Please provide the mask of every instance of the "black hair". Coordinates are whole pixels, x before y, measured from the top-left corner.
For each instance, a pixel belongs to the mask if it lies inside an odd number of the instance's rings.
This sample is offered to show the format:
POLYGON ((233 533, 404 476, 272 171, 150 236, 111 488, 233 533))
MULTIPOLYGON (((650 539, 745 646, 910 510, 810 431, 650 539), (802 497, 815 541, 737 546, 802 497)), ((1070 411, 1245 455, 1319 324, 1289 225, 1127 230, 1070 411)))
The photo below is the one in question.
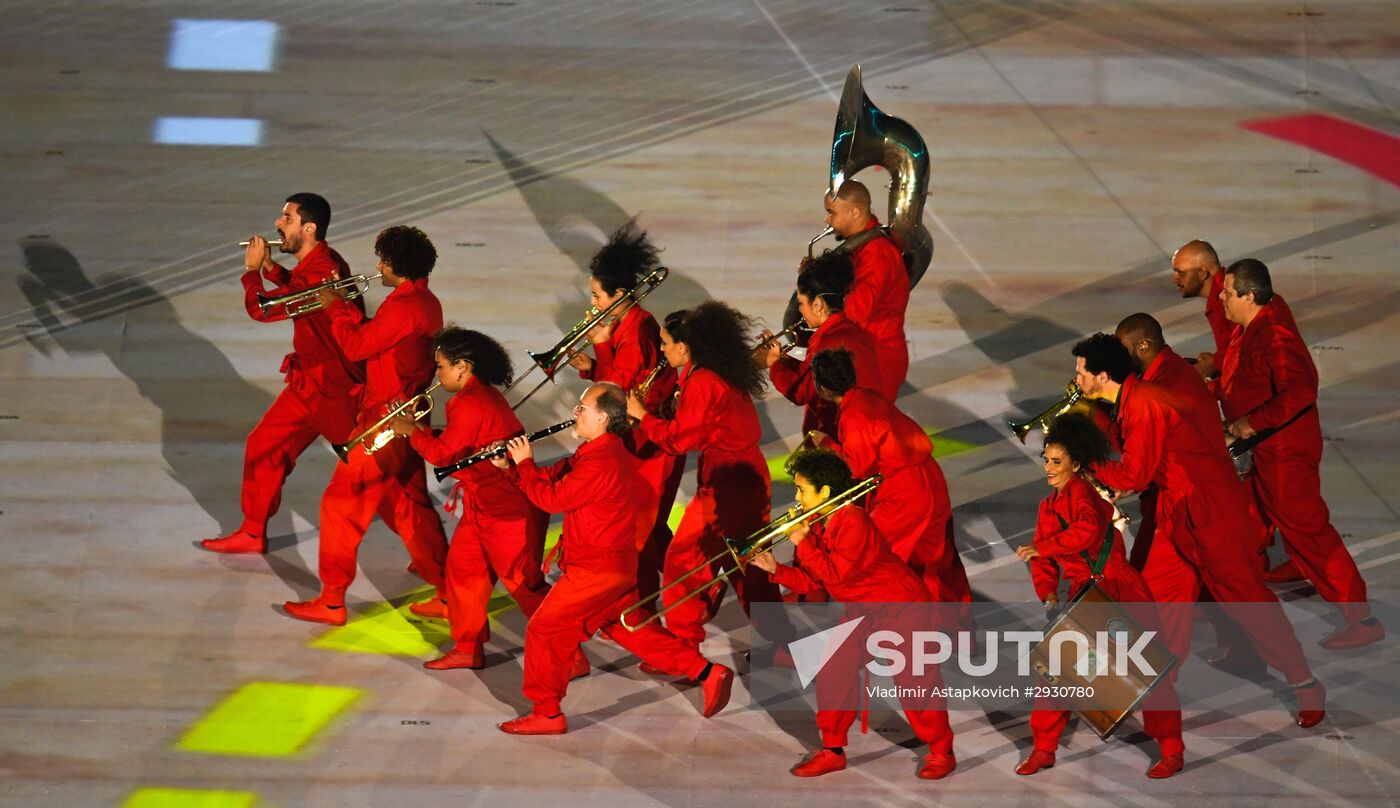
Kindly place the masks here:
POLYGON ((1233 288, 1237 296, 1253 293, 1255 305, 1266 305, 1271 299, 1273 295, 1270 275, 1267 266, 1257 259, 1247 258, 1232 263, 1226 270, 1225 274, 1233 277, 1233 288))
POLYGON ((746 334, 754 328, 754 321, 721 301, 709 300, 692 309, 673 312, 667 315, 664 326, 672 341, 684 343, 689 350, 693 365, 713 371, 731 386, 754 397, 761 396, 767 384, 767 375, 754 358, 751 345, 746 334))
POLYGON ((598 410, 608 417, 608 424, 607 431, 616 434, 625 434, 631 427, 627 414, 627 403, 626 394, 620 386, 610 382, 601 382, 594 386, 601 388, 597 397, 596 406, 598 410))
POLYGON ((794 478, 801 474, 818 491, 824 486, 830 486, 831 496, 835 496, 852 487, 855 483, 850 468, 840 456, 828 449, 813 448, 800 450, 793 453, 785 467, 794 478))
POLYGON ((833 348, 820 351, 812 356, 810 366, 816 384, 836 395, 843 395, 857 385, 857 376, 852 353, 846 348, 833 348))
POLYGON ((1093 463, 1105 461, 1110 457, 1111 450, 1108 439, 1088 415, 1078 412, 1069 412, 1056 419, 1050 428, 1044 442, 1044 446, 1057 445, 1064 449, 1072 461, 1087 470, 1093 463))
POLYGON ((811 301, 819 297, 824 300, 829 310, 834 312, 842 310, 844 306, 844 299, 854 282, 855 276, 853 263, 848 253, 831 251, 805 262, 797 280, 797 291, 811 301))
POLYGON ((300 192, 287 197, 285 202, 297 205, 298 214, 303 223, 313 223, 316 227, 315 237, 318 242, 326 240, 331 217, 331 208, 327 200, 318 194, 307 192, 300 192))
POLYGON ((657 268, 659 249, 648 241, 646 231, 638 229, 634 218, 614 232, 607 241, 594 255, 590 264, 590 274, 610 297, 621 291, 633 289, 644 275, 657 268))
POLYGON ((1115 336, 1099 332, 1076 344, 1072 350, 1072 355, 1085 359, 1085 369, 1094 376, 1101 372, 1107 373, 1110 379, 1116 383, 1122 384, 1133 371, 1132 358, 1127 349, 1115 336))
POLYGON ((472 374, 486 384, 500 386, 507 384, 513 376, 513 365, 504 348, 492 338, 478 331, 463 329, 454 325, 449 325, 437 333, 434 343, 434 350, 441 353, 449 362, 466 361, 472 365, 472 374))
POLYGON ((411 280, 425 278, 433 271, 437 257, 436 249, 425 233, 416 227, 400 225, 386 228, 375 238, 374 253, 392 268, 394 274, 411 280))

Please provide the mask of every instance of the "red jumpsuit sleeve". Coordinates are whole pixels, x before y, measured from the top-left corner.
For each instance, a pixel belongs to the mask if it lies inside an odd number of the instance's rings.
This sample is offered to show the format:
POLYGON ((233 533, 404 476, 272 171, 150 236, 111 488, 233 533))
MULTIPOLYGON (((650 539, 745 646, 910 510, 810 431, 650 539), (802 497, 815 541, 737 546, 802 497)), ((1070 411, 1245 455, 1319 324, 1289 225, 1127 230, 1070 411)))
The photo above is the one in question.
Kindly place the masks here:
POLYGON ((704 448, 707 442, 709 415, 718 398, 714 385, 723 383, 697 379, 688 385, 681 398, 673 418, 669 419, 659 417, 649 413, 637 425, 647 437, 669 454, 681 455, 704 448))
POLYGON ((477 417, 467 417, 473 414, 468 408, 459 414, 454 412, 454 417, 450 417, 439 435, 434 435, 430 429, 421 426, 409 435, 409 440, 413 450, 432 466, 446 466, 464 457, 468 449, 477 446, 481 432, 482 420, 477 417))
POLYGON ((774 573, 770 574, 770 579, 775 583, 788 589, 793 592, 801 594, 809 594, 822 590, 821 585, 810 576, 805 570, 798 567, 782 564, 778 564, 774 573))
POLYGON ((1166 433, 1166 416, 1158 406, 1138 405, 1120 412, 1123 440, 1120 460, 1100 463, 1093 468, 1094 475, 1102 484, 1119 491, 1141 491, 1149 486, 1161 464, 1166 433))
MULTIPOLYGON (((788 355, 778 358, 776 363, 769 368, 771 380, 775 389, 791 402, 801 406, 810 404, 817 399, 815 387, 807 362, 799 362, 788 355)), ((809 347, 809 354, 816 352, 809 347)))
POLYGON ((846 520, 833 527, 829 524, 820 541, 813 535, 796 547, 795 558, 814 580, 825 583, 828 589, 860 573, 867 554, 861 551, 870 544, 861 534, 870 528, 846 520))
POLYGON ((520 487, 535 506, 550 513, 560 513, 577 509, 591 501, 596 494, 597 484, 586 464, 573 467, 572 473, 556 478, 539 468, 532 459, 527 459, 516 466, 520 487))
POLYGON ((1057 520, 1048 521, 1043 519, 1038 522, 1033 546, 1044 556, 1054 556, 1072 554, 1086 551, 1093 555, 1098 554, 1108 526, 1104 515, 1089 498, 1104 501, 1091 486, 1082 486, 1072 483, 1066 490, 1069 515, 1066 521, 1069 525, 1061 530, 1057 520))
POLYGON ((869 255, 870 249, 861 249, 855 261, 863 265, 856 270, 856 278, 844 299, 842 310, 846 317, 855 323, 862 324, 871 322, 882 285, 882 270, 878 261, 861 261, 860 255, 869 255), (867 270, 863 264, 871 264, 867 270))
MULTIPOLYGON (((1031 559, 1029 566, 1032 583, 1038 599, 1042 602, 1052 594, 1056 593, 1061 579, 1061 571, 1059 566, 1053 559, 1044 555, 1031 559)), ((1033 544, 1040 551, 1042 535, 1059 530, 1059 521, 1054 512, 1053 495, 1041 501, 1033 544)))
MULTIPOLYGON (((260 294, 272 297, 280 296, 306 288, 306 284, 292 285, 292 275, 280 265, 274 264, 274 269, 266 272, 247 271, 240 277, 245 293, 245 309, 252 319, 259 322, 278 322, 289 318, 280 312, 264 316, 257 299, 260 294), (272 288, 266 288, 263 283, 264 279, 272 284, 272 288)), ((318 284, 331 278, 327 277, 314 282, 318 284)))
POLYGON ((1256 430, 1280 427, 1308 406, 1315 405, 1317 398, 1317 381, 1312 360, 1301 338, 1286 331, 1284 326, 1276 325, 1269 335, 1270 339, 1266 351, 1269 382, 1275 394, 1248 414, 1249 424, 1256 430))
MULTIPOLYGON (((863 479, 878 471, 878 442, 880 435, 879 425, 874 421, 864 417, 852 409, 840 414, 838 425, 839 441, 823 442, 847 462, 855 479, 863 479)), ((885 424, 886 430, 891 425, 885 424)))
POLYGON ((325 310, 330 316, 332 333, 348 359, 352 361, 362 361, 382 353, 413 333, 415 329, 411 318, 391 301, 386 299, 373 318, 368 318, 356 307, 344 301, 335 302, 325 310))

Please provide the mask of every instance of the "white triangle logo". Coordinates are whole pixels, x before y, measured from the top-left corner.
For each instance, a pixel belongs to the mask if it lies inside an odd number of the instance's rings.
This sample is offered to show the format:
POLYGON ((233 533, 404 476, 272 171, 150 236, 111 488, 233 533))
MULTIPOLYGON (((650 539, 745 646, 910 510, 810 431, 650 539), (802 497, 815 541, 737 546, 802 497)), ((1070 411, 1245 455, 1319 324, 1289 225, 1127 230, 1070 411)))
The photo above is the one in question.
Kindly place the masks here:
POLYGON ((866 617, 862 616, 853 620, 842 623, 832 628, 790 643, 788 647, 802 688, 806 688, 866 617))

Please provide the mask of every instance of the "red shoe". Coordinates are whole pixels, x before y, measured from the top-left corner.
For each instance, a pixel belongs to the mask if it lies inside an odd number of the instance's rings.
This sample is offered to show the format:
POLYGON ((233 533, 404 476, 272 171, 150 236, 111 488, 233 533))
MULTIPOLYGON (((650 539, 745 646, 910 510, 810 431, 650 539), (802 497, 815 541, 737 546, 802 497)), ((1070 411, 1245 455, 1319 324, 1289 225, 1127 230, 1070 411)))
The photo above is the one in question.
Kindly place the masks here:
POLYGON ((808 755, 800 762, 790 769, 791 774, 800 777, 815 777, 842 770, 846 768, 846 755, 838 754, 826 749, 821 749, 808 755))
POLYGON ((283 602, 284 610, 288 616, 304 621, 321 623, 334 626, 345 626, 347 619, 347 611, 343 605, 333 605, 325 603, 320 595, 313 600, 301 602, 283 602))
POLYGON ((712 665, 709 674, 701 684, 703 695, 703 702, 702 715, 707 718, 714 716, 726 706, 730 698, 734 679, 734 673, 730 668, 717 663, 712 665))
POLYGON ((563 714, 553 717, 548 717, 531 713, 497 725, 502 732, 515 735, 560 735, 567 732, 567 719, 563 714))
POLYGON ((1052 751, 1033 750, 1031 754, 1014 769, 1016 775, 1032 775, 1044 769, 1054 767, 1056 760, 1056 753, 1052 751))
POLYGON ((1146 772, 1146 777, 1154 779, 1166 779, 1181 771, 1184 767, 1184 754, 1176 754, 1165 755, 1146 772))
POLYGON ((425 662, 423 667, 432 670, 467 669, 481 669, 485 667, 483 650, 478 646, 469 645, 465 647, 458 645, 441 657, 425 662))
POLYGON ((1376 620, 1370 617, 1369 622, 1355 622, 1321 640, 1318 645, 1329 650, 1343 650, 1363 647, 1381 641, 1385 636, 1385 628, 1376 620))
POLYGON ((930 753, 924 759, 923 764, 917 773, 918 778, 926 780, 935 780, 944 778, 954 771, 956 764, 955 758, 952 754, 930 753))
POLYGON ((589 661, 580 649, 575 659, 573 668, 570 675, 570 681, 586 677, 591 673, 591 665, 589 661))
POLYGON ((1294 686, 1294 692, 1298 700, 1298 711, 1294 721, 1302 728, 1310 728, 1320 723, 1325 716, 1325 704, 1326 692, 1324 687, 1320 681, 1313 680, 1311 684, 1303 686, 1294 686))
POLYGON ((410 604, 409 611, 414 615, 428 619, 448 619, 447 606, 446 601, 436 596, 427 600, 410 604))
POLYGON ((1273 584, 1291 583, 1306 580, 1296 564, 1292 559, 1288 559, 1266 572, 1265 577, 1266 582, 1273 584))
POLYGON ((201 548, 212 552, 228 554, 266 554, 266 537, 255 536, 240 529, 227 536, 201 540, 199 544, 201 548))

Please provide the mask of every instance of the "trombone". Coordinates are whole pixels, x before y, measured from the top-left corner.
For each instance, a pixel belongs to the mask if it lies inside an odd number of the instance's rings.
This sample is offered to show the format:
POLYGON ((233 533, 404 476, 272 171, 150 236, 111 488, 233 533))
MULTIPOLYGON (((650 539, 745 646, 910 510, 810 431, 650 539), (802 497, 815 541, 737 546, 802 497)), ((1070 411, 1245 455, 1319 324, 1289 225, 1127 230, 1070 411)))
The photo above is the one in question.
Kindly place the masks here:
POLYGON ((301 290, 278 296, 268 296, 260 293, 255 298, 264 317, 275 315, 279 306, 283 315, 290 318, 294 318, 321 310, 323 307, 316 295, 322 290, 343 291, 346 300, 358 298, 367 293, 371 282, 382 277, 382 272, 372 276, 358 275, 329 281, 301 290))
MULTIPOLYGON (((440 482, 449 476, 483 461, 502 456, 507 453, 507 448, 504 444, 496 447, 488 447, 446 466, 434 468, 435 477, 440 482)), ((531 443, 571 427, 575 424, 575 419, 569 419, 523 436, 531 443)))
POLYGON ((393 409, 380 420, 343 444, 333 444, 332 447, 342 463, 348 463, 349 452, 358 444, 362 444, 365 455, 372 455, 392 441, 397 436, 387 424, 400 415, 408 412, 415 421, 424 419, 432 410, 435 404, 430 394, 441 385, 441 380, 435 380, 429 388, 393 409))
POLYGON ((537 368, 544 372, 545 378, 511 408, 517 409, 536 393, 546 382, 551 382, 559 370, 586 347, 584 340, 589 331, 602 324, 612 325, 664 281, 669 273, 667 267, 658 267, 641 280, 638 284, 601 311, 595 307, 589 307, 583 320, 578 323, 553 347, 543 352, 526 351, 533 364, 520 374, 504 391, 508 393, 537 368))
POLYGON ((1083 393, 1078 384, 1072 381, 1066 387, 1066 395, 1061 400, 1030 420, 1019 424, 1013 421, 1008 420, 1007 425, 1021 442, 1025 444, 1027 434, 1034 428, 1039 427, 1042 432, 1048 432, 1051 425, 1054 421, 1074 407, 1083 397, 1083 393))
POLYGON ((658 619, 671 610, 706 591, 713 582, 723 580, 736 573, 743 573, 752 558, 765 552, 787 538, 791 530, 803 524, 811 525, 826 519, 839 510, 854 503, 881 484, 883 476, 876 474, 859 482, 810 511, 803 511, 799 506, 790 510, 739 541, 725 537, 725 549, 675 579, 666 583, 656 592, 624 610, 618 618, 619 623, 629 631, 636 631, 658 619), (629 624, 628 616, 647 609, 661 600, 666 592, 727 559, 733 561, 735 565, 717 571, 713 579, 687 593, 675 601, 653 612, 635 624, 629 624))

